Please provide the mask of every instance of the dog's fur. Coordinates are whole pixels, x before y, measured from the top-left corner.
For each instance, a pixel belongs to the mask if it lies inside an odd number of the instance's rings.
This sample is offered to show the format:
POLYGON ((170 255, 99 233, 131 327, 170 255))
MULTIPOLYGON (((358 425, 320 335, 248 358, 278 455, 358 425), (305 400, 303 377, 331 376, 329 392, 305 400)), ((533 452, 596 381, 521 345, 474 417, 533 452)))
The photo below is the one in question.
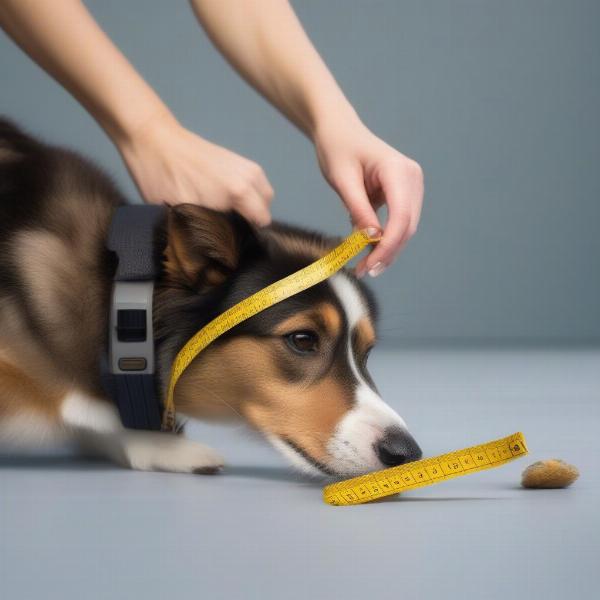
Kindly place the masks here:
MULTIPOLYGON (((114 258, 104 247, 112 212, 125 200, 104 174, 77 154, 36 141, 8 122, 0 119, 0 443, 25 444, 72 438, 131 468, 210 473, 220 469, 223 460, 216 452, 181 435, 129 430, 122 427, 114 406, 102 395, 97 360, 107 341, 107 322, 114 258)), ((210 345, 185 372, 176 388, 175 403, 178 415, 204 419, 241 417, 261 432, 295 464, 310 473, 353 474, 419 457, 420 451, 399 416, 381 400, 366 369, 366 356, 375 342, 375 306, 371 294, 347 270, 247 320, 210 345)), ((327 252, 338 241, 280 224, 256 231, 237 215, 217 213, 191 204, 170 208, 155 240, 156 259, 163 265, 155 286, 153 322, 155 329, 159 389, 164 394, 173 357, 186 341, 208 321, 248 295, 306 265, 327 252)))

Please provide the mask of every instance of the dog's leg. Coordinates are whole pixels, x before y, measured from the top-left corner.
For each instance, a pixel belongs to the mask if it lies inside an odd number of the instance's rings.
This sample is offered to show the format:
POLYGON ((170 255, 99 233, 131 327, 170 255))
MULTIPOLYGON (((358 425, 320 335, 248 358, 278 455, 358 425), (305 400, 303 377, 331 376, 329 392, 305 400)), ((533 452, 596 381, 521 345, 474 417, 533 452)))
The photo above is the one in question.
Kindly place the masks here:
POLYGON ((48 385, 43 387, 13 363, 2 357, 2 348, 0 348, 0 450, 4 450, 41 448, 65 442, 65 433, 60 424, 58 413, 58 407, 65 391, 58 386, 48 385))
POLYGON ((64 424, 84 446, 100 453, 120 464, 133 469, 208 474, 217 473, 223 466, 223 458, 209 447, 187 439, 181 435, 157 432, 132 430, 124 428, 121 423, 116 409, 112 404, 77 391, 72 391, 65 396, 60 409, 61 418, 64 424))

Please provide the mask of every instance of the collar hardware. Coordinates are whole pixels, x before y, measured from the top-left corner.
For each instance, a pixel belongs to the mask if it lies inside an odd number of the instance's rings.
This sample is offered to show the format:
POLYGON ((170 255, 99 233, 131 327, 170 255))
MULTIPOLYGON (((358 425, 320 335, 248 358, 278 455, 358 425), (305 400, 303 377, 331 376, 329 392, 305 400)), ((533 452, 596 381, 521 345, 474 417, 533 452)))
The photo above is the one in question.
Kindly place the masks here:
POLYGON ((115 255, 118 262, 114 276, 110 307, 107 352, 102 356, 100 368, 102 387, 118 408, 121 420, 125 427, 135 429, 161 430, 162 409, 155 374, 155 352, 152 316, 154 281, 158 273, 158 266, 154 257, 156 230, 166 211, 161 206, 125 205, 117 208, 113 215, 106 247, 115 255))

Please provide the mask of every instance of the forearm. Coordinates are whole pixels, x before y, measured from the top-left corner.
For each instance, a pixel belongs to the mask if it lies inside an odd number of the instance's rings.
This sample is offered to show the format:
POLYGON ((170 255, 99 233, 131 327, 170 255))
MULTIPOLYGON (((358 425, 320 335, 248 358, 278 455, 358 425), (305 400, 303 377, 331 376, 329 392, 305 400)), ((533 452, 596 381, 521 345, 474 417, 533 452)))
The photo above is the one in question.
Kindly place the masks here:
POLYGON ((320 124, 334 118, 359 119, 306 34, 287 0, 190 0, 196 15, 213 42, 239 73, 275 106, 308 135, 313 137, 320 124))
POLYGON ((162 102, 100 28, 80 0, 4 0, 0 4, 0 25, 13 40, 36 62, 66 88, 84 106, 115 141, 128 135, 157 113, 168 111, 162 102))

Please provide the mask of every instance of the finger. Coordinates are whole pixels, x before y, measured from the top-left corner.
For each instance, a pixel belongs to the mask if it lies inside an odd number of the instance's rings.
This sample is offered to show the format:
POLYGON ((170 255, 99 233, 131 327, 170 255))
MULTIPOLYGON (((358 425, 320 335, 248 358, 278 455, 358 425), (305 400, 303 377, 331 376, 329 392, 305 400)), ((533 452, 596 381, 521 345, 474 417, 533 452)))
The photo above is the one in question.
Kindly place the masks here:
POLYGON ((357 265, 355 273, 358 277, 362 277, 366 273, 373 277, 380 275, 394 260, 394 259, 407 242, 404 233, 409 226, 410 221, 410 217, 402 215, 396 219, 390 218, 381 239, 370 253, 357 265))
MULTIPOLYGON (((378 198, 375 206, 367 194, 361 170, 347 169, 337 183, 336 188, 350 214, 350 219, 356 229, 373 228, 380 233, 382 228, 376 212, 376 208, 382 204, 378 198)), ((366 262, 368 257, 361 260, 354 271, 357 277, 362 277, 366 271, 366 262)))
POLYGON ((257 164, 255 168, 255 173, 252 181, 254 186, 259 194, 264 199, 267 204, 271 203, 274 195, 274 191, 267 177, 262 168, 257 164))
MULTIPOLYGON (((373 237, 382 231, 379 219, 371 202, 367 194, 361 172, 353 170, 348 170, 338 182, 336 188, 348 210, 355 229, 369 228, 374 229, 373 237)), ((355 274, 360 278, 364 273, 367 258, 364 258, 355 269, 355 274)))
POLYGON ((388 208, 388 218, 384 231, 382 239, 362 265, 362 272, 368 271, 370 275, 376 276, 392 263, 404 242, 408 240, 415 227, 417 215, 413 209, 413 201, 411 197, 411 189, 407 190, 395 172, 382 173, 381 184, 388 208))
POLYGON ((253 187, 235 204, 235 210, 248 221, 259 227, 268 226, 271 222, 271 214, 269 208, 269 202, 253 187))
POLYGON ((410 225, 411 218, 410 213, 402 209, 397 209, 395 212, 392 208, 392 213, 389 218, 384 230, 382 238, 373 251, 367 258, 366 265, 366 269, 371 276, 376 276, 382 272, 385 268, 391 264, 398 253, 404 241, 410 225))
MULTIPOLYGON (((336 189, 347 209, 354 229, 374 228, 381 233, 381 227, 378 216, 372 206, 366 191, 361 173, 353 169, 348 169, 341 175, 336 183, 336 189)), ((358 266, 355 270, 356 276, 362 276, 362 272, 358 272, 358 266)))
MULTIPOLYGON (((385 204, 385 198, 381 190, 377 190, 377 191, 370 195, 370 203, 374 211, 376 211, 385 204)), ((355 268, 355 275, 360 278, 366 273, 367 269, 367 262, 370 255, 369 254, 361 259, 355 268)), ((378 234, 380 238, 382 234, 382 229, 378 227, 378 234)))
POLYGON ((366 191, 361 169, 347 169, 338 178, 336 185, 337 190, 348 210, 353 224, 356 228, 360 229, 370 227, 382 228, 376 213, 372 206, 366 191))

